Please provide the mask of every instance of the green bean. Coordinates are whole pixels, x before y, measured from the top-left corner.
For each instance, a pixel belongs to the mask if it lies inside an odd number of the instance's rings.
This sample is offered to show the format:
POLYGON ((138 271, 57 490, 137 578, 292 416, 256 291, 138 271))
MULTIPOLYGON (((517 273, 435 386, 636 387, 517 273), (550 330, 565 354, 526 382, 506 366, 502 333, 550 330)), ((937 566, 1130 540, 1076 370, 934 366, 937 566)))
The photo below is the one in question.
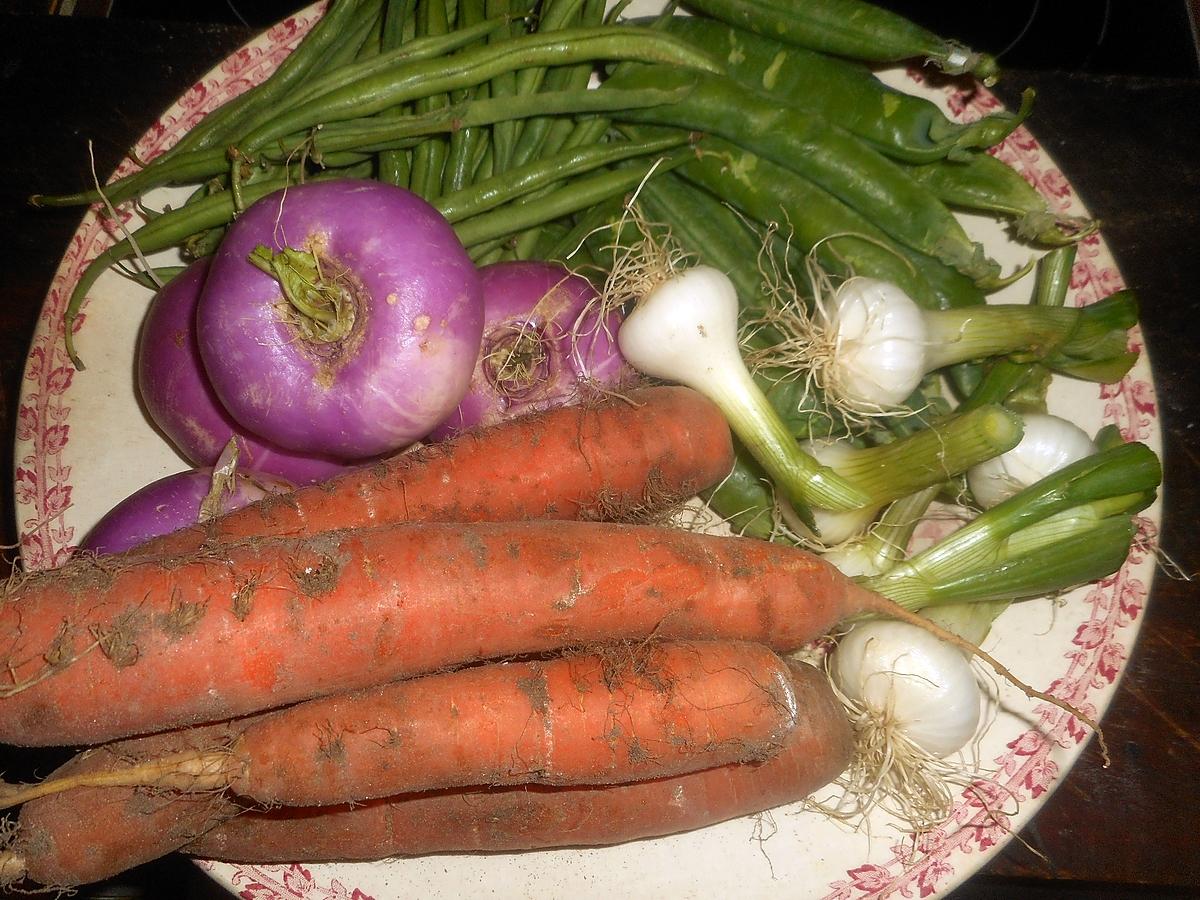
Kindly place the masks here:
POLYGON ((951 121, 932 101, 889 87, 863 65, 783 43, 774 39, 698 16, 674 16, 666 19, 661 27, 724 59, 730 76, 747 87, 766 92, 779 101, 808 109, 836 123, 887 156, 915 165, 998 144, 1026 119, 1032 107, 1033 92, 1026 91, 1019 112, 1001 111, 967 123, 951 121))
POLYGON ((778 228, 801 253, 813 252, 824 270, 842 276, 857 274, 879 278, 897 284, 918 302, 927 302, 933 291, 902 252, 894 248, 888 236, 833 195, 786 169, 718 138, 706 137, 700 142, 700 155, 679 169, 681 177, 704 188, 763 225, 778 228))
MULTIPOLYGON (((517 168, 540 156, 551 156, 560 150, 574 123, 560 117, 543 116, 524 120, 520 122, 510 165, 517 168)), ((549 70, 523 70, 518 76, 518 93, 524 92, 536 83, 537 91, 582 90, 587 88, 596 68, 591 62, 569 67, 556 67, 549 70)), ((548 11, 552 14, 547 17, 545 7, 538 25, 539 32, 562 28, 570 24, 587 27, 601 26, 604 22, 604 0, 555 0, 548 11)), ((514 256, 519 259, 531 258, 538 243, 541 225, 524 231, 513 240, 514 256)))
MULTIPOLYGON (((475 172, 481 142, 487 139, 487 129, 471 127, 452 131, 449 137, 447 157, 443 170, 442 194, 459 190, 469 184, 475 172)), ((458 7, 457 30, 466 29, 485 20, 485 0, 460 0, 458 7)), ((461 90, 451 97, 452 104, 486 96, 486 85, 461 90)))
POLYGON ((324 58, 341 44, 353 42, 345 36, 355 32, 354 21, 377 14, 378 0, 335 0, 294 51, 283 60, 269 78, 215 110, 194 126, 168 153, 200 149, 219 145, 233 135, 245 118, 280 101, 288 92, 327 62, 324 58))
MULTIPOLYGON (((554 153, 564 148, 565 141, 574 128, 574 122, 558 117, 547 117, 527 122, 521 130, 521 138, 515 152, 517 160, 528 161, 533 155, 554 153)), ((547 84, 551 90, 584 89, 588 87, 595 68, 589 63, 573 67, 557 67, 547 74, 547 84)), ((587 26, 602 25, 604 18, 604 0, 584 0, 580 24, 587 26)))
POLYGON ((359 63, 371 60, 379 56, 382 49, 382 14, 377 14, 363 33, 362 38, 359 42, 358 52, 354 56, 354 61, 359 63))
POLYGON ((651 83, 660 86, 692 86, 686 99, 669 107, 622 112, 620 120, 694 129, 719 136, 799 174, 835 195, 900 243, 944 261, 983 285, 1000 282, 999 265, 985 256, 982 246, 971 240, 955 217, 933 194, 913 181, 898 165, 820 117, 794 107, 788 107, 723 78, 699 71, 651 65, 621 67, 604 87, 632 87, 651 83))
POLYGON ((498 16, 447 33, 427 36, 415 36, 403 44, 368 60, 328 69, 289 99, 292 104, 303 103, 336 90, 388 71, 403 63, 442 58, 474 44, 492 34, 500 32, 511 21, 509 16, 498 16))
POLYGON ((949 74, 973 73, 987 84, 993 83, 999 75, 995 59, 987 54, 974 52, 954 41, 947 40, 899 15, 863 0, 826 0, 798 3, 787 0, 687 0, 690 7, 723 22, 819 52, 872 62, 897 62, 922 56, 949 74))
MULTIPOLYGON (((386 0, 381 37, 381 57, 405 45, 408 33, 413 28, 412 22, 415 0, 386 0)), ((411 153, 407 150, 398 148, 379 151, 379 180, 401 187, 408 187, 411 170, 411 153)), ((400 107, 380 112, 381 116, 398 116, 404 112, 400 107)))
MULTIPOLYGON (((437 133, 452 132, 459 128, 491 124, 529 116, 605 112, 625 106, 657 105, 675 102, 686 92, 651 88, 618 92, 576 91, 536 95, 531 98, 506 98, 470 101, 422 116, 381 117, 347 121, 320 128, 311 134, 302 133, 286 136, 278 141, 279 150, 268 148, 262 153, 265 159, 283 161, 309 153, 317 160, 330 153, 353 150, 368 152, 415 146, 412 138, 437 133)), ((226 150, 212 149, 187 152, 155 169, 153 179, 145 179, 135 187, 140 192, 164 185, 190 183, 226 172, 229 164, 226 150)), ((105 194, 114 205, 135 196, 123 181, 105 188, 105 194)), ((603 132, 604 120, 599 123, 603 132)))
POLYGON ((322 78, 325 72, 360 62, 364 59, 364 48, 368 42, 374 42, 376 50, 379 44, 379 30, 382 24, 383 7, 381 0, 376 0, 367 7, 363 9, 361 15, 347 25, 345 38, 331 48, 318 66, 314 66, 311 72, 311 76, 298 83, 298 91, 306 90, 310 82, 322 78))
POLYGON ((1001 160, 986 153, 977 152, 910 168, 908 173, 948 205, 963 210, 998 214, 1013 220, 1017 238, 1051 246, 1060 246, 1072 243, 1094 232, 1099 224, 1085 218, 1063 215, 1052 210, 1046 198, 1016 170, 1001 160))
MULTIPOLYGON (((310 139, 314 154, 350 150, 368 151, 383 149, 410 138, 467 127, 485 125, 538 115, 585 114, 677 102, 686 92, 653 88, 642 88, 618 92, 584 90, 519 97, 513 96, 482 100, 472 100, 422 116, 411 116, 395 120, 366 119, 338 123, 319 130, 310 139)), ((585 147, 597 141, 583 143, 585 147)))
POLYGON ((571 65, 597 59, 660 62, 718 70, 719 66, 702 53, 677 39, 641 28, 609 27, 568 29, 547 35, 531 34, 486 47, 468 48, 450 58, 402 64, 392 70, 340 88, 287 109, 246 136, 237 144, 245 155, 259 150, 269 142, 320 124, 372 115, 396 104, 486 82, 502 72, 538 65, 571 65))
POLYGON ((491 210, 520 197, 528 195, 549 184, 557 184, 602 167, 676 147, 688 141, 687 134, 678 134, 645 141, 617 142, 568 151, 528 163, 454 193, 436 198, 433 203, 449 222, 455 223, 491 210))
MULTIPOLYGON (((489 158, 489 173, 498 173, 507 169, 517 137, 518 127, 517 122, 502 122, 493 127, 491 135, 491 152, 489 158)), ((504 70, 494 74, 487 84, 487 93, 494 98, 510 97, 516 95, 516 73, 512 70, 504 70)), ((520 0, 485 0, 485 10, 490 18, 501 12, 507 14, 520 0)), ((488 46, 495 46, 503 41, 517 37, 521 32, 517 26, 511 26, 506 33, 500 32, 489 35, 488 46)))
MULTIPOLYGON (((429 137, 412 150, 412 166, 409 188, 420 196, 428 200, 440 192, 444 165, 448 150, 447 142, 441 135, 429 137)), ((444 0, 418 0, 416 29, 418 37, 429 37, 444 36, 449 30, 444 0)), ((441 93, 418 98, 413 109, 419 115, 445 108, 449 103, 448 95, 441 93)))
POLYGON ((557 261, 566 264, 583 255, 594 264, 593 256, 587 245, 587 239, 592 235, 606 228, 620 217, 625 207, 624 196, 612 196, 597 203, 575 216, 574 222, 568 231, 554 240, 539 244, 536 258, 557 261))
POLYGON ((523 203, 518 201, 460 222, 455 228, 461 242, 468 247, 503 236, 577 212, 635 187, 654 171, 667 171, 687 159, 687 150, 665 158, 660 158, 650 163, 635 165, 577 179, 564 188, 533 202, 523 203))
MULTIPOLYGON (((598 25, 594 22, 582 23, 581 16, 584 0, 541 0, 533 27, 536 33, 544 35, 568 28, 576 28, 585 24, 598 25)), ((542 90, 547 76, 547 66, 525 67, 516 73, 514 93, 520 97, 535 94, 542 90)), ((509 166, 519 166, 533 158, 531 148, 541 141, 537 135, 530 137, 524 135, 531 123, 523 121, 517 123, 513 138, 513 152, 509 162, 509 166)), ((570 85, 564 80, 561 73, 551 81, 550 88, 554 90, 562 90, 570 85)), ((541 131, 540 123, 536 131, 541 131)))

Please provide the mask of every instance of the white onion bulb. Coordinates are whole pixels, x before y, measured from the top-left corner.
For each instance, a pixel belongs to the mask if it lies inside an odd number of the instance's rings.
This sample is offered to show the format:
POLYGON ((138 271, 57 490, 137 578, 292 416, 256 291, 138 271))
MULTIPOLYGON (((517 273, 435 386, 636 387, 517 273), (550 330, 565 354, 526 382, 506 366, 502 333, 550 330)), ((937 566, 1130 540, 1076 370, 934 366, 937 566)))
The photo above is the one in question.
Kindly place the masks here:
POLYGON ((1072 463, 1096 453, 1097 447, 1082 428, 1058 416, 1036 413, 1023 414, 1024 434, 1017 446, 1003 454, 974 466, 966 472, 968 486, 978 505, 988 510, 1029 486, 1072 463))
POLYGON ((859 276, 848 279, 839 287, 827 312, 833 349, 826 374, 828 390, 850 409, 870 412, 898 408, 919 385, 927 370, 926 349, 929 339, 922 311, 904 291, 895 285, 881 280, 859 276))
POLYGON ((892 726, 932 756, 943 758, 963 748, 977 731, 981 715, 982 693, 964 653, 916 626, 899 621, 883 620, 859 624, 841 640, 832 658, 831 672, 835 683, 845 696, 892 726))

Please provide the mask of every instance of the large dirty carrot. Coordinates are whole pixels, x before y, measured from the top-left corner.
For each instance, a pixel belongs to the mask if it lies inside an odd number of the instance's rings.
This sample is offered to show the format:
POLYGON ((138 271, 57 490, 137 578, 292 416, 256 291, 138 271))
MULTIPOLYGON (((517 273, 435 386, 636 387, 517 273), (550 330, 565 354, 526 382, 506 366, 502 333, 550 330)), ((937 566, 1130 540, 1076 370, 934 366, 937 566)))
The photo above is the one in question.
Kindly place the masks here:
MULTIPOLYGON (((9 846, 0 853, 0 885, 27 879, 38 884, 65 887, 100 880, 184 846, 194 855, 247 862, 358 860, 446 851, 506 850, 608 844, 691 829, 799 800, 837 776, 849 762, 853 744, 849 724, 824 675, 810 666, 788 662, 796 705, 795 724, 777 754, 762 764, 733 764, 688 774, 614 786, 473 788, 461 791, 436 791, 324 808, 279 807, 268 811, 248 811, 221 794, 209 796, 124 788, 83 788, 33 801, 22 808, 18 828, 9 846)), ((67 766, 73 771, 97 769, 139 742, 122 742, 67 766)), ((212 740, 204 729, 192 729, 200 741, 212 740)))
POLYGON ((479 852, 604 845, 686 831, 801 800, 836 778, 851 760, 851 729, 823 674, 810 666, 792 663, 800 719, 779 754, 762 764, 733 764, 690 774, 602 788, 485 788, 461 792, 437 792, 373 801, 357 806, 290 808, 247 812, 220 824, 183 849, 197 856, 246 863, 365 860, 443 852, 479 852))
POLYGON ((80 559, 8 586, 0 603, 0 652, 6 680, 0 692, 0 742, 29 746, 94 744, 128 735, 223 719, 477 660, 656 635, 661 638, 754 640, 786 652, 822 634, 843 617, 869 610, 891 614, 897 609, 810 553, 754 539, 696 534, 673 528, 605 523, 528 521, 519 523, 413 524, 286 538, 253 539, 185 557, 80 559))
POLYGON ((565 785, 618 783, 669 775, 735 762, 762 761, 777 752, 795 723, 797 705, 786 664, 764 645, 723 641, 669 642, 645 641, 533 661, 484 664, 295 705, 257 718, 231 740, 172 752, 145 754, 127 747, 125 760, 90 774, 49 778, 37 784, 4 787, 0 803, 14 805, 80 787, 121 786, 204 792, 224 790, 267 805, 326 805, 417 791, 476 785, 546 784, 565 785))
POLYGON ((533 518, 600 520, 629 519, 671 506, 716 483, 732 470, 733 454, 729 429, 718 408, 700 394, 680 386, 656 386, 503 422, 336 476, 330 481, 271 497, 226 515, 151 542, 133 552, 140 554, 174 553, 253 535, 301 535, 329 530, 410 521, 500 521, 533 518))
MULTIPOLYGON (((243 811, 244 807, 222 793, 188 794, 159 790, 84 787, 66 794, 53 795, 27 804, 9 830, 9 839, 0 851, 0 886, 27 881, 46 888, 66 888, 105 879, 174 851, 218 824, 243 811)), ((228 744, 253 717, 237 723, 222 723, 112 743, 80 753, 52 772, 50 778, 87 776, 141 756, 228 744)))

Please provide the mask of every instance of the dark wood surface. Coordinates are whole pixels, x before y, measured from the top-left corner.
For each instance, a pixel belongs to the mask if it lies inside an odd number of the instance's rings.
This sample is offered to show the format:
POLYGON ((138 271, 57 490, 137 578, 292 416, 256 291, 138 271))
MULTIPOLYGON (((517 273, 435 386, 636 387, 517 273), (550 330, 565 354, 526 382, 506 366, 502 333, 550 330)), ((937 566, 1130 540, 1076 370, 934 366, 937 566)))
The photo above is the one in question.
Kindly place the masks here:
MULTIPOLYGON (((1162 548, 1181 573, 1200 572, 1200 550, 1185 537, 1200 508, 1200 414, 1196 372, 1200 301, 1200 80, 1011 70, 998 92, 1009 102, 1025 84, 1037 88, 1040 100, 1030 126, 1098 217, 1124 275, 1143 303, 1143 325, 1154 368, 1165 446, 1166 485, 1162 548)), ((73 188, 88 183, 86 141, 93 140, 97 171, 109 173, 127 147, 191 82, 252 34, 245 27, 0 15, 6 53, 0 64, 0 101, 5 129, 0 197, 0 285, 0 458, 6 478, 11 478, 13 432, 25 353, 48 284, 80 216, 79 210, 31 210, 24 203, 29 192, 73 188)), ((1104 723, 1113 765, 1103 770, 1093 744, 1026 831, 954 895, 961 900, 1011 896, 1097 898, 1141 896, 1200 896, 1200 727, 1200 600, 1191 581, 1158 575, 1137 645, 1104 723)), ((151 897, 220 896, 186 861, 172 858, 128 875, 121 884, 151 897)), ((44 768, 45 757, 0 750, 0 768, 12 775, 44 768)), ((0 541, 15 542, 11 489, 0 491, 0 541)))

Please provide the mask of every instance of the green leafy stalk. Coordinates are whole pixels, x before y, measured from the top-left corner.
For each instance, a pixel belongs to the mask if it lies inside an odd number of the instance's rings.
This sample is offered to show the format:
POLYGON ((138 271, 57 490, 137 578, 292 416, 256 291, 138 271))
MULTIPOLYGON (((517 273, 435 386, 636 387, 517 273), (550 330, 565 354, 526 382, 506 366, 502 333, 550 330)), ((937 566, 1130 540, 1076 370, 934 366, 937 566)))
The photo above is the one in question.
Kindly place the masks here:
MULTIPOLYGON (((1045 389, 1048 384, 1050 372, 1038 362, 1018 362, 1004 357, 994 361, 959 409, 970 409, 992 402, 1004 402, 1028 411, 1045 412, 1045 389), (1018 404, 1012 403, 1012 399, 1019 390, 1023 401, 1018 404)), ((1064 306, 1070 283, 1071 274, 1077 253, 1077 245, 1073 243, 1053 250, 1039 260, 1031 303, 1036 306, 1057 308, 1064 306)))
POLYGON ((284 297, 293 310, 292 320, 306 340, 332 343, 347 337, 355 322, 354 305, 350 300, 350 293, 343 279, 335 272, 325 271, 318 257, 313 253, 286 247, 276 253, 264 245, 258 245, 250 255, 249 261, 258 268, 273 277, 280 285, 284 297))
POLYGON ((1129 443, 1107 449, 1075 463, 1038 482, 982 514, 941 541, 881 575, 864 580, 867 585, 909 609, 974 600, 1023 599, 1062 590, 1112 574, 1127 557, 1134 530, 1131 516, 1152 503, 1161 480, 1161 465, 1156 455, 1143 443, 1129 443))
POLYGON ((1091 305, 1079 308, 1008 304, 926 312, 927 337, 926 358, 930 370, 974 359, 1006 355, 1017 362, 1039 362, 1052 371, 1089 381, 1111 383, 1120 380, 1136 362, 1137 354, 1128 350, 1128 329, 1137 323, 1138 311, 1136 299, 1131 291, 1122 291, 1091 305))
POLYGON ((872 504, 880 505, 943 482, 976 464, 999 455, 1015 447, 1022 437, 1022 423, 1017 415, 999 406, 992 405, 965 413, 952 415, 942 422, 887 443, 869 447, 856 447, 844 441, 831 442, 818 457, 870 496, 872 504))

